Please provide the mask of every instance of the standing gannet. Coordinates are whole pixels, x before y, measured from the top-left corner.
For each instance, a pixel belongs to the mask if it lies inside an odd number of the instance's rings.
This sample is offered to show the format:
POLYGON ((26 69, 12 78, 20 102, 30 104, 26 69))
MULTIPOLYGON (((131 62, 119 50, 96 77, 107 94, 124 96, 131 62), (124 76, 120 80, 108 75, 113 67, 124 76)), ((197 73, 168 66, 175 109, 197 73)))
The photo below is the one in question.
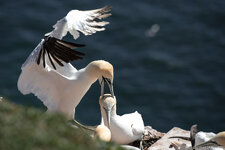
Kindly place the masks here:
POLYGON ((125 114, 121 116, 117 115, 116 110, 116 100, 115 96, 113 97, 109 94, 105 94, 102 96, 100 96, 99 100, 101 111, 101 112, 103 119, 103 123, 110 129, 111 133, 111 141, 112 141, 118 144, 128 144, 136 140, 142 140, 142 136, 144 133, 144 124, 143 120, 141 116, 137 111, 133 113, 127 114, 125 114))
POLYGON ((198 150, 205 150, 203 149, 212 150, 225 150, 225 131, 221 132, 219 132, 219 133, 215 135, 214 133, 210 133, 200 132, 196 134, 196 144, 195 149, 198 150))
POLYGON ((33 51, 22 66, 22 71, 18 80, 18 89, 23 94, 27 94, 32 93, 40 99, 48 109, 48 112, 56 111, 64 114, 69 119, 74 119, 75 111, 76 106, 77 106, 82 98, 93 83, 98 79, 101 85, 101 91, 104 92, 104 82, 106 82, 110 89, 112 95, 113 93, 113 89, 112 85, 113 81, 113 66, 107 62, 102 60, 90 62, 85 68, 78 70, 71 65, 70 62, 77 59, 81 59, 84 54, 73 50, 73 48, 84 46, 84 45, 68 42, 61 40, 68 32, 76 39, 79 37, 79 31, 85 35, 90 35, 96 32, 105 30, 104 26, 109 23, 101 20, 111 15, 109 12, 111 7, 107 6, 100 9, 84 11, 76 10, 72 10, 63 18, 56 23, 53 31, 45 35, 45 36, 33 51))

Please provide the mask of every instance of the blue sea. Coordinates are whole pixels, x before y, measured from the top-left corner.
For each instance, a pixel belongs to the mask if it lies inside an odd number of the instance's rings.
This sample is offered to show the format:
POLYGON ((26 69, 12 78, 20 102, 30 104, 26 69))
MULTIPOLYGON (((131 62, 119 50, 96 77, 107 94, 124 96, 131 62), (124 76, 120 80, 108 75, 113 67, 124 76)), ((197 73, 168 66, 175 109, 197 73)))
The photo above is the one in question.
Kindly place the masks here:
MULTIPOLYGON (((199 130, 217 132, 225 130, 225 0, 219 0, 122 0, 118 1, 102 0, 68 0, 64 1, 58 0, 50 0, 46 1, 34 0, 0 0, 0 42, 0 95, 19 105, 25 105, 29 107, 34 107, 46 110, 46 107, 33 95, 22 95, 17 88, 17 81, 21 71, 21 66, 29 55, 47 32, 51 31, 54 24, 68 13, 71 9, 78 9, 83 10, 99 8, 108 5, 112 6, 112 16, 107 19, 110 23, 104 32, 99 32, 91 36, 82 36, 75 42, 85 44, 87 46, 78 50, 87 53, 83 60, 75 61, 71 63, 78 69, 85 67, 90 61, 102 59, 110 62, 114 67, 115 78, 114 79, 114 88, 117 99, 117 113, 120 115, 137 111, 142 114, 145 124, 151 126, 159 131, 166 132, 175 126, 188 130, 194 124, 198 124, 199 130)), ((100 121, 100 110, 98 100, 100 93, 100 87, 97 81, 86 94, 76 110, 76 118, 81 122, 87 125, 97 125, 100 121)), ((68 35, 65 39, 74 42, 72 36, 68 35)))

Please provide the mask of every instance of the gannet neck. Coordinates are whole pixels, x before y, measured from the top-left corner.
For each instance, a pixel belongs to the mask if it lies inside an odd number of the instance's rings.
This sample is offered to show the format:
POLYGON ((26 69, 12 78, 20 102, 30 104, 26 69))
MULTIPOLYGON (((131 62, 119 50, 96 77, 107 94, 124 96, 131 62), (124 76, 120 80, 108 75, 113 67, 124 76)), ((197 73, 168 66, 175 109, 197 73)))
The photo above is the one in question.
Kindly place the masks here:
POLYGON ((74 119, 75 115, 75 110, 77 106, 78 105, 85 94, 89 89, 94 82, 98 79, 97 76, 90 76, 89 72, 87 72, 86 68, 83 68, 74 73, 73 77, 62 85, 60 86, 63 86, 64 92, 67 97, 66 99, 63 97, 60 98, 60 101, 56 110, 66 115, 68 119, 74 119))

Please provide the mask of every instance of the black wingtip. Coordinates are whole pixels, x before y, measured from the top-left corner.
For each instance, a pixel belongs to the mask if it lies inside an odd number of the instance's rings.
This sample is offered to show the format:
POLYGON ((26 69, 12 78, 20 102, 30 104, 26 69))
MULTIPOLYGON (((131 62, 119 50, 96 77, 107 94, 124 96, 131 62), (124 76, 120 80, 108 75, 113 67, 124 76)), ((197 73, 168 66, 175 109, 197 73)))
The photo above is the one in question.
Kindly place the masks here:
POLYGON ((58 43, 63 45, 72 49, 79 47, 83 47, 86 45, 82 44, 79 44, 66 41, 54 38, 55 37, 51 37, 58 42, 58 43))
POLYGON ((84 53, 73 50, 75 48, 79 47, 83 47, 86 45, 82 44, 78 44, 62 40, 51 37, 49 40, 49 42, 45 43, 45 46, 49 48, 46 49, 50 52, 49 53, 53 55, 57 58, 67 63, 68 63, 74 60, 80 59, 81 56, 84 56, 84 53))
POLYGON ((42 58, 44 69, 46 66, 46 62, 45 57, 47 53, 47 55, 49 60, 51 65, 52 65, 53 69, 57 70, 55 69, 57 68, 54 63, 56 63, 60 66, 64 66, 62 62, 63 61, 67 63, 68 63, 75 60, 82 59, 85 54, 84 53, 73 50, 74 48, 79 47, 83 47, 86 45, 84 44, 78 44, 69 42, 54 38, 54 37, 47 36, 43 39, 45 40, 43 44, 37 57, 37 64, 39 65, 42 58))

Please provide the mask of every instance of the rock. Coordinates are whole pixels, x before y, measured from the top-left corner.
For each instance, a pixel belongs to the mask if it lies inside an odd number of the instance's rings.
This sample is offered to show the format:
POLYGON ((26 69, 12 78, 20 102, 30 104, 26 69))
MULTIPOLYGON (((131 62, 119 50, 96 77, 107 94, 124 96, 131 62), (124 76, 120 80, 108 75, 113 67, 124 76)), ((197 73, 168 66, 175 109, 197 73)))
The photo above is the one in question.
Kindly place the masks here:
POLYGON ((168 132, 160 139, 150 147, 149 146, 148 150, 192 150, 191 143, 190 141, 185 140, 177 138, 170 138, 168 137, 179 136, 186 137, 190 137, 190 131, 184 130, 177 127, 175 127, 168 132))

